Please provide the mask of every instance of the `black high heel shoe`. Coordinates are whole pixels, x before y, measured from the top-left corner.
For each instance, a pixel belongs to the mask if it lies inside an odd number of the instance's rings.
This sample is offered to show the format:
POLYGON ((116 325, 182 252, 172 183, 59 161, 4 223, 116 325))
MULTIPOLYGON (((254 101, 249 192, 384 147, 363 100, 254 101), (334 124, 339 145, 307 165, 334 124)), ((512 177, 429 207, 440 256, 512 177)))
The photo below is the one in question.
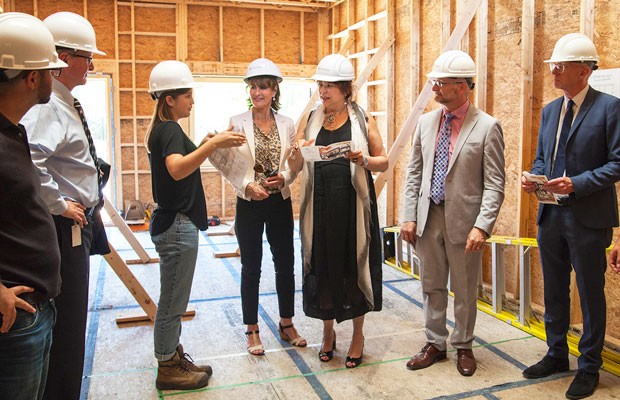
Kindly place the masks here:
MULTIPOLYGON (((362 364, 363 356, 363 351, 364 345, 363 343, 362 350, 360 357, 353 358, 348 355, 347 356, 345 360, 345 367, 350 369, 351 368, 355 368, 362 364)), ((363 340, 365 341, 365 337, 363 340)))
POLYGON ((330 351, 319 351, 318 357, 321 362, 328 362, 332 360, 334 351, 336 348, 336 333, 334 330, 334 336, 332 350, 330 351))

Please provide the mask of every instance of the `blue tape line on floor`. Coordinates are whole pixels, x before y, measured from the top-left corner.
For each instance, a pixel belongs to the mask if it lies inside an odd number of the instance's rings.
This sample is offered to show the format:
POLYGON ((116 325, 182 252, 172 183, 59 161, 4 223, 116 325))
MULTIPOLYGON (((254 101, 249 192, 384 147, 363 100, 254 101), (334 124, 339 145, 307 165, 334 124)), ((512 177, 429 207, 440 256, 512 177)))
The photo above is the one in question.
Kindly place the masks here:
MULTIPOLYGON (((323 385, 322 385, 317 377, 313 375, 303 376, 320 399, 329 400, 332 398, 331 397, 323 385)), ((299 370, 304 374, 308 373, 312 371, 295 349, 288 349, 286 352, 291 358, 299 370)), ((278 327, 276 324, 259 302, 259 314, 269 329, 275 337, 279 338, 278 327)), ((239 285, 241 278, 230 262, 226 259, 222 259, 222 261, 229 272, 239 285)), ((207 241, 212 243, 211 239, 205 235, 207 241)), ((280 339, 282 343, 287 343, 280 339)), ((216 245, 216 251, 218 250, 216 245)))
MULTIPOLYGON (((90 313, 90 317, 86 335, 85 354, 83 373, 84 378, 82 382, 80 398, 83 399, 87 399, 90 385, 90 377, 92 373, 99 325, 100 314, 97 312, 93 313, 90 313)), ((105 279, 106 273, 105 260, 102 256, 100 260, 99 271, 97 278, 93 302, 93 309, 97 309, 101 303, 104 291, 105 279)))
MULTIPOLYGON (((504 360, 510 363, 516 367, 522 370, 528 367, 511 356, 501 350, 478 337, 474 337, 474 341, 480 344, 504 360)), ((383 284, 385 286, 399 295, 404 298, 413 303, 420 308, 423 309, 423 304, 395 287, 391 284, 383 284)), ((453 321, 447 318, 446 324, 453 328, 455 326, 453 321)))

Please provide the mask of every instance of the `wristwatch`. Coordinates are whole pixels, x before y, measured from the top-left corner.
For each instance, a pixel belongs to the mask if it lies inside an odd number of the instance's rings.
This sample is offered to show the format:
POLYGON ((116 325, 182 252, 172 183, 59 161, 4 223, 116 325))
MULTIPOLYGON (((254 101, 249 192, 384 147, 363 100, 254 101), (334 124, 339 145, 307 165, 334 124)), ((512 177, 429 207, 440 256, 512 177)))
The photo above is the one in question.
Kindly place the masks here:
POLYGON ((362 161, 362 167, 366 168, 369 162, 368 158, 365 156, 363 156, 362 161))

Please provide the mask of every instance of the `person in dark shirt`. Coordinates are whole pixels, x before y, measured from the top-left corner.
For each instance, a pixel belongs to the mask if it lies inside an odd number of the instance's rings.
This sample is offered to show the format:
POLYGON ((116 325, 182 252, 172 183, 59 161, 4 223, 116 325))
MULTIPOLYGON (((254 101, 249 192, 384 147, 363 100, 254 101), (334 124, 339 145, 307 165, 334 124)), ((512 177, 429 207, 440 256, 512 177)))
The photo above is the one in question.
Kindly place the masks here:
POLYGON ((53 300, 60 290, 60 256, 52 218, 40 196, 40 180, 31 159, 26 131, 19 121, 32 106, 48 102, 51 94, 52 74, 58 75, 66 64, 58 59, 51 34, 41 21, 30 15, 19 13, 0 14, 0 143, 0 230, 0 343, 0 399, 40 399, 46 382, 49 353, 55 316, 53 300))
POLYGON ((154 329, 154 350, 158 363, 156 386, 159 390, 184 390, 201 388, 207 385, 213 369, 207 365, 194 365, 184 351, 180 343, 181 321, 189 300, 198 249, 198 230, 207 230, 207 214, 205 198, 200 173, 200 166, 215 148, 239 146, 245 142, 245 135, 228 131, 215 135, 209 134, 198 147, 187 137, 178 123, 179 119, 189 117, 193 103, 192 89, 196 84, 187 65, 178 61, 163 61, 153 68, 149 81, 150 93, 157 102, 152 120, 145 139, 152 172, 152 188, 157 207, 152 216, 150 227, 151 237, 160 258, 160 275, 161 289, 154 329))

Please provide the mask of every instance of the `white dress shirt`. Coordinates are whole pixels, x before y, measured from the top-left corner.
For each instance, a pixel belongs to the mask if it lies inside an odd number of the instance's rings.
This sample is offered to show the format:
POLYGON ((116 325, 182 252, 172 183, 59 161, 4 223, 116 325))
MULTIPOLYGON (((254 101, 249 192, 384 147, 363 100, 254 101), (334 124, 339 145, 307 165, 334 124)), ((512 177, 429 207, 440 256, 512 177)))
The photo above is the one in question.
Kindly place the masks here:
POLYGON ((68 208, 66 200, 75 201, 87 207, 93 207, 99 203, 97 172, 95 164, 89 151, 89 146, 80 117, 73 106, 74 98, 69 89, 57 80, 53 80, 53 92, 50 100, 47 104, 37 105, 31 108, 21 121, 27 131, 33 163, 38 167, 42 185, 41 190, 41 196, 53 215, 62 215, 68 208))

